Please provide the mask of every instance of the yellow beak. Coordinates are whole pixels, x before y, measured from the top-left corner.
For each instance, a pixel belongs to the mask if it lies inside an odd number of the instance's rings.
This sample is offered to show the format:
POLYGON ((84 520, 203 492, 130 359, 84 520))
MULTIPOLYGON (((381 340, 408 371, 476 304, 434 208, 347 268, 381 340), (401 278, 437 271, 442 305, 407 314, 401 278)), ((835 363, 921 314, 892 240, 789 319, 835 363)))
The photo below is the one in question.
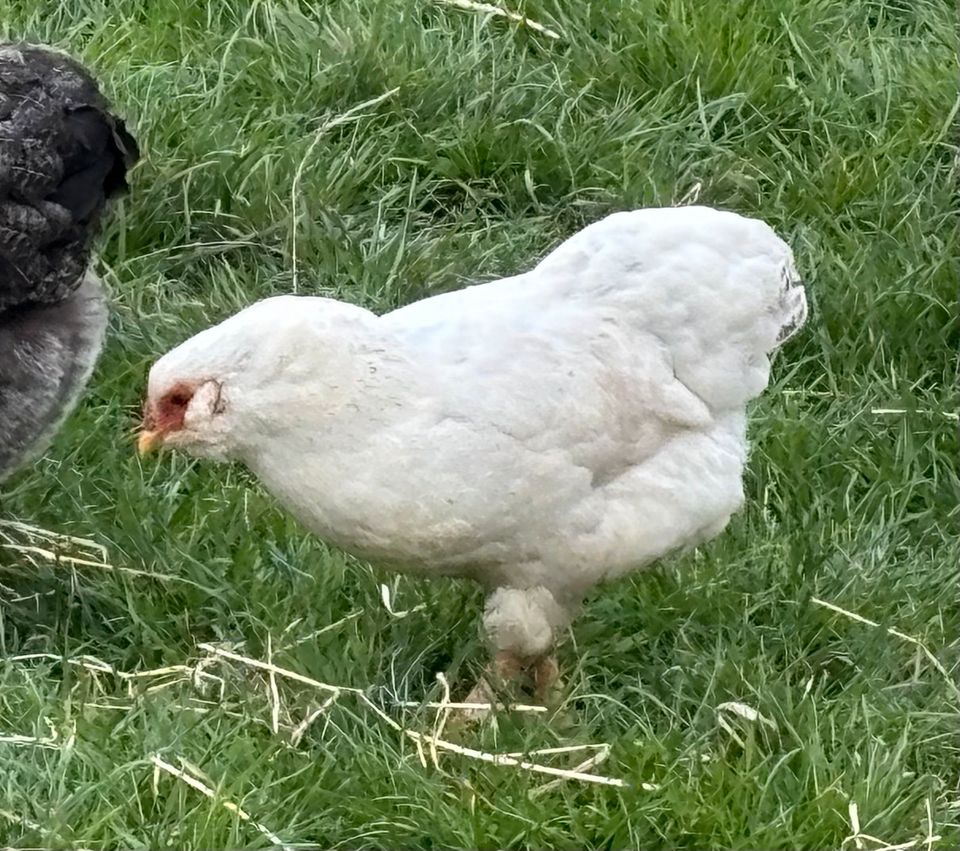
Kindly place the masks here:
POLYGON ((145 430, 140 433, 137 443, 137 451, 140 456, 145 455, 155 450, 159 447, 163 440, 161 432, 154 430, 145 430))

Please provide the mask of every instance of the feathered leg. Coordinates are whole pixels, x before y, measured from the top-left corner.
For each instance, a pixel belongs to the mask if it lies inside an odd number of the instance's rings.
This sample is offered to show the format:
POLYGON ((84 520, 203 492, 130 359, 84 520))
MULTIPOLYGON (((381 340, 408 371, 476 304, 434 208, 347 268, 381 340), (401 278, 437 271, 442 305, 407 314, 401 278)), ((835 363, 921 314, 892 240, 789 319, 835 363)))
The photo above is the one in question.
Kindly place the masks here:
MULTIPOLYGON (((532 686, 533 698, 538 703, 547 704, 558 679, 558 666, 551 653, 558 630, 569 621, 569 614, 546 588, 537 587, 526 589, 499 588, 488 599, 484 614, 484 627, 490 641, 496 649, 495 656, 464 702, 497 705, 496 690, 525 679, 532 686)), ((461 714, 465 720, 477 720, 490 714, 490 709, 478 710, 464 710, 461 714)))

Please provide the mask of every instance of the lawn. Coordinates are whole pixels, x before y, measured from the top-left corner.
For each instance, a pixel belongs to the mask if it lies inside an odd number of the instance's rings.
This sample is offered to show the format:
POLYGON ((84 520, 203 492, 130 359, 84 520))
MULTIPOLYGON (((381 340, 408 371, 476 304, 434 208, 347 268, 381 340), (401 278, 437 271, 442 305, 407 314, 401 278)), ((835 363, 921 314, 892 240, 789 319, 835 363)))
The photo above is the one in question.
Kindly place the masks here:
POLYGON ((953 4, 931 0, 526 1, 523 12, 552 32, 437 2, 104 0, 0 0, 0 37, 52 42, 86 59, 135 128, 145 153, 125 203, 115 208, 98 264, 115 301, 109 343, 83 402, 43 460, 3 487, 0 525, 0 847, 203 849, 309 844, 330 848, 954 849, 960 847, 960 633, 955 292, 957 67, 953 4), (263 295, 291 291, 331 294, 381 311, 445 289, 522 270, 576 229, 614 210, 695 199, 765 219, 792 243, 812 301, 809 325, 777 358, 769 392, 752 407, 747 506, 716 541, 596 592, 559 652, 568 690, 558 717, 513 712, 487 728, 443 736, 475 751, 508 753, 585 744, 603 746, 527 759, 565 769, 597 756, 585 771, 626 785, 557 778, 443 749, 436 758, 403 730, 431 734, 445 676, 457 698, 484 662, 478 589, 451 582, 396 579, 309 538, 241 468, 211 466, 168 454, 140 462, 131 442, 149 363, 172 345, 263 295), (97 543, 44 541, 40 529, 97 543), (272 677, 249 660, 294 671, 272 677))

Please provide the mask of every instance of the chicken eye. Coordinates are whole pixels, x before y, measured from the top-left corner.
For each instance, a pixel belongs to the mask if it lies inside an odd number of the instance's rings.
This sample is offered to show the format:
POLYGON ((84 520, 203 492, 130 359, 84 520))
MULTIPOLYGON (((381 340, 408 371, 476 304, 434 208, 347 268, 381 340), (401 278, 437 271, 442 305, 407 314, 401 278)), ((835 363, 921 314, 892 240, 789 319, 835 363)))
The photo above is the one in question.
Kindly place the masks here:
POLYGON ((189 404, 191 397, 185 393, 177 392, 168 397, 169 404, 175 407, 185 407, 189 404))

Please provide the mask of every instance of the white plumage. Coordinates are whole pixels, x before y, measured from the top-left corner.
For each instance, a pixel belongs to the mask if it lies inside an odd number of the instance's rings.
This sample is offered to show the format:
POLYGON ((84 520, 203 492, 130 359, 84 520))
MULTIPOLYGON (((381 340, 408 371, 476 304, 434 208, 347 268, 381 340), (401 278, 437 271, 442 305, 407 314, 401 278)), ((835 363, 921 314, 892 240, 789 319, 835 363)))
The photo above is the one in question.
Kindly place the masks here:
POLYGON ((240 459, 311 531, 349 551, 404 571, 472 577, 490 590, 484 623, 495 649, 525 664, 545 656, 589 588, 720 533, 743 500, 741 477, 747 454, 745 405, 767 386, 770 354, 806 319, 806 301, 789 247, 763 222, 704 207, 646 209, 612 215, 572 236, 527 273, 420 301, 382 316, 331 299, 287 296, 265 299, 181 345, 156 362, 150 374, 143 444, 162 442, 205 456, 240 459))

